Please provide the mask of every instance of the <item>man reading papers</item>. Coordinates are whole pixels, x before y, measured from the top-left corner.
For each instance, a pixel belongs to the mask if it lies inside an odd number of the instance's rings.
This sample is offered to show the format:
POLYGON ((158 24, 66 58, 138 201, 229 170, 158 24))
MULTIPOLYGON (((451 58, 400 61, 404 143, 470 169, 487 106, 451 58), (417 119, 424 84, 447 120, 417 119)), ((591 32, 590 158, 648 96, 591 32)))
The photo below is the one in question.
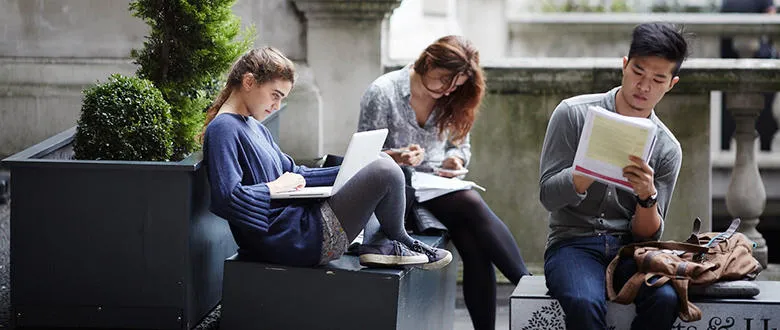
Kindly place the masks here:
MULTIPOLYGON (((654 107, 679 80, 678 73, 687 53, 687 43, 674 26, 647 22, 634 29, 628 56, 622 59, 622 85, 605 93, 576 96, 562 101, 551 115, 542 149, 540 169, 540 200, 549 213, 549 228, 544 267, 546 284, 552 296, 558 300, 566 316, 566 329, 606 329, 606 284, 619 289, 636 271, 636 263, 630 258, 621 260, 613 275, 615 283, 606 283, 605 276, 606 267, 624 245, 635 241, 659 240, 682 160, 681 146, 672 133, 655 114, 654 107), (655 144, 648 146, 647 136, 655 137, 655 144), (603 112, 592 107, 600 107, 610 113, 602 117, 603 112), (653 123, 645 127, 636 123, 653 123)), ((674 289, 667 283, 658 287, 643 286, 634 301, 637 315, 630 329, 670 329, 677 317, 678 301, 674 289)))

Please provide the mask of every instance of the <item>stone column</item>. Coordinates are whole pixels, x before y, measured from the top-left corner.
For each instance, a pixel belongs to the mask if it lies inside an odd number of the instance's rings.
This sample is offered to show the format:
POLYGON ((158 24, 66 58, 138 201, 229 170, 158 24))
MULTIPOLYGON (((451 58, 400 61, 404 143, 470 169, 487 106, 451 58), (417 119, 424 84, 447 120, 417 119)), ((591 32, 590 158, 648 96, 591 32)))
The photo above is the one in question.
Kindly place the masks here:
POLYGON ((392 11, 400 5, 401 0, 293 0, 298 9, 303 12, 307 20, 306 34, 307 62, 312 70, 315 82, 319 89, 322 101, 321 127, 323 136, 323 153, 343 154, 350 138, 357 128, 360 100, 363 93, 371 82, 382 74, 382 22, 392 11))
POLYGON ((727 108, 732 114, 736 123, 736 159, 726 197, 727 210, 732 217, 742 219, 740 230, 758 245, 753 252, 754 256, 760 261, 763 267, 767 267, 768 254, 766 242, 756 227, 760 221, 759 217, 763 213, 766 202, 766 195, 764 185, 758 169, 754 144, 758 135, 755 129, 755 122, 764 106, 764 99, 761 93, 745 93, 743 94, 730 94, 727 100, 727 108))
POLYGON ((241 18, 242 25, 254 24, 258 34, 254 43, 256 47, 265 46, 271 46, 280 50, 295 63, 297 76, 293 90, 285 100, 287 109, 282 113, 279 123, 279 137, 276 141, 282 150, 297 160, 306 161, 322 156, 322 129, 321 125, 322 107, 318 89, 311 69, 306 62, 306 27, 305 20, 290 0, 238 0, 232 8, 233 12, 241 18))

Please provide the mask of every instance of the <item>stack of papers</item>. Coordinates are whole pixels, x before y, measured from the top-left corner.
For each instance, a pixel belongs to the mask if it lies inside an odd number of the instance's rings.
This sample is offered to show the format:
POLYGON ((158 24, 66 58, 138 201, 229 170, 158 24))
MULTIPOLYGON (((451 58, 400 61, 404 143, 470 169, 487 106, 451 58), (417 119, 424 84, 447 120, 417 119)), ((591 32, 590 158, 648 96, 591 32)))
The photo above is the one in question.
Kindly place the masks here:
POLYGON ((415 172, 412 177, 412 186, 416 189, 415 196, 418 202, 424 202, 429 200, 451 192, 476 188, 485 191, 484 188, 471 181, 462 180, 457 178, 447 178, 428 173, 415 172))
POLYGON ((633 155, 647 161, 654 147, 656 140, 657 125, 650 119, 624 116, 600 107, 591 106, 588 111, 578 147, 573 164, 575 172, 592 178, 598 181, 632 192, 633 188, 623 175, 623 168, 631 164, 628 155, 633 155))

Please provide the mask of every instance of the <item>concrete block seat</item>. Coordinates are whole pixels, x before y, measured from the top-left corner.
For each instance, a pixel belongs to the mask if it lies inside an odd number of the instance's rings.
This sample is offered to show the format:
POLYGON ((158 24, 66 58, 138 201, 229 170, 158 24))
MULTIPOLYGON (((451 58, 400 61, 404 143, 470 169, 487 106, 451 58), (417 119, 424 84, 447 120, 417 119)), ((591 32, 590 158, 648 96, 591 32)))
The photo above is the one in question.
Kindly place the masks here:
MULTIPOLYGON (((676 330, 735 329, 769 330, 780 329, 780 282, 770 281, 754 281, 761 293, 754 297, 745 299, 721 298, 694 298, 690 300, 702 310, 702 320, 688 323, 678 319, 671 329, 676 330)), ((548 296, 544 276, 531 276, 522 278, 520 282, 510 297, 510 330, 565 330, 564 315, 558 301, 548 296)), ((635 314, 635 309, 633 305, 625 305, 609 302, 607 315, 609 330, 628 330, 635 314)))
MULTIPOLYGON (((220 325, 221 329, 341 329, 449 329, 453 328, 456 291, 457 259, 440 270, 425 271, 417 268, 395 269, 362 268, 356 256, 346 255, 322 267, 291 267, 244 260, 237 254, 225 261, 223 288, 222 313, 220 325)), ((431 236, 412 236, 432 246, 447 248, 454 252, 445 235, 431 236)))

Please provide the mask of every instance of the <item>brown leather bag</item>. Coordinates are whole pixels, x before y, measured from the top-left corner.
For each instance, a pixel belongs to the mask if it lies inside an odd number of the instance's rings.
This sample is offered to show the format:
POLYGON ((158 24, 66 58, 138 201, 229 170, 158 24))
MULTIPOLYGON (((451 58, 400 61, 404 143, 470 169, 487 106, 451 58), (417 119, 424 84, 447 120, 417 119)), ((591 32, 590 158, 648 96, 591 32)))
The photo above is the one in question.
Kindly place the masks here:
POLYGON ((680 303, 679 317, 684 321, 689 322, 701 319, 701 310, 688 300, 688 285, 708 285, 718 281, 754 279, 762 269, 761 265, 752 255, 753 242, 741 233, 736 232, 740 222, 739 218, 734 220, 728 230, 722 233, 711 233, 697 234, 701 223, 698 217, 694 222, 694 229, 690 238, 684 243, 671 241, 661 242, 654 241, 630 244, 623 247, 609 265, 606 274, 607 295, 610 300, 623 304, 632 304, 641 285, 657 287, 670 282, 677 292, 680 303), (636 261, 638 270, 616 294, 613 285, 613 274, 621 257, 626 258, 632 257, 636 261))

